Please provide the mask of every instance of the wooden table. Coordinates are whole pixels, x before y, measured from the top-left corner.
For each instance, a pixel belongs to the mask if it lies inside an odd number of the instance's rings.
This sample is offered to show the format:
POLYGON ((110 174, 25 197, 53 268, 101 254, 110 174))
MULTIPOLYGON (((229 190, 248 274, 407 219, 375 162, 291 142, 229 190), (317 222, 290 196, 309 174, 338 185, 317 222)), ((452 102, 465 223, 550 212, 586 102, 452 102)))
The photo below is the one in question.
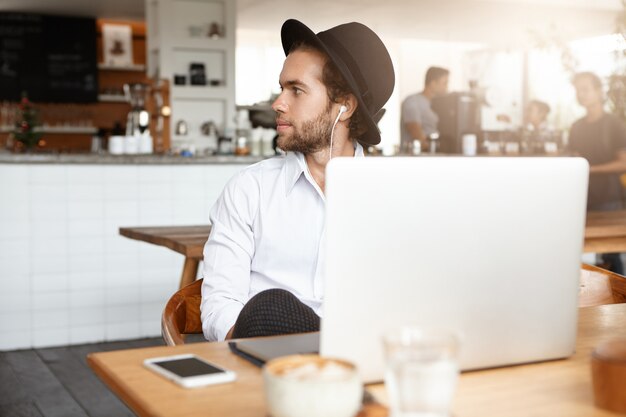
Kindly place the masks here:
POLYGON ((193 282, 197 276, 199 262, 203 257, 203 248, 208 238, 211 229, 211 225, 201 225, 199 226, 180 226, 158 227, 123 227, 119 229, 119 233, 124 236, 130 238, 166 247, 184 255, 185 259, 179 287, 181 288, 193 282))
MULTIPOLYGON (((196 226, 143 227, 123 227, 119 229, 119 233, 126 237, 166 247, 184 255, 185 260, 180 282, 180 288, 196 280, 199 262, 203 257, 203 249, 211 229, 211 225, 198 225, 196 226)), ((589 212, 587 216, 585 232, 584 252, 608 253, 613 252, 626 252, 626 210, 624 211, 600 212, 589 212)))
POLYGON ((606 253, 619 252, 626 252, 626 209, 619 211, 593 212, 587 212, 585 232, 585 237, 584 252, 606 253))
MULTIPOLYGON (((266 406, 263 394, 263 385, 260 369, 230 352, 225 342, 183 345, 172 347, 159 347, 89 354, 88 362, 98 376, 139 416, 216 416, 259 417, 266 416, 266 406), (183 389, 144 368, 142 364, 145 358, 183 353, 194 353, 210 361, 237 372, 238 378, 234 383, 194 389, 183 389)), ((569 359, 465 373, 461 376, 458 393, 455 400, 454 415, 464 417, 524 417, 531 416, 606 417, 616 415, 593 407, 590 367, 590 352, 599 342, 616 337, 626 338, 626 303, 580 309, 579 330, 575 355, 569 359)), ((387 415, 386 410, 380 406, 372 405, 362 411, 360 416, 377 417, 387 415)), ((387 401, 383 384, 367 387, 382 402, 387 401)))

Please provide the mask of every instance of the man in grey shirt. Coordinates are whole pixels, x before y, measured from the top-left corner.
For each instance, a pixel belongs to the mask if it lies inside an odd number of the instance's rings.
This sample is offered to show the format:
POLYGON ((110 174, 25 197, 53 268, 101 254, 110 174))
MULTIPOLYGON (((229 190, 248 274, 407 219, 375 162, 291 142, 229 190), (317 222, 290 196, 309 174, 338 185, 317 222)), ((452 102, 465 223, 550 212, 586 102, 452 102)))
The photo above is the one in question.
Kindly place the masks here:
POLYGON ((400 152, 405 154, 412 153, 414 139, 420 140, 423 150, 427 145, 427 140, 429 135, 438 131, 438 116, 431 108, 431 99, 437 96, 444 95, 448 89, 449 70, 438 67, 430 67, 426 73, 424 90, 420 93, 413 94, 407 97, 402 103, 401 116, 401 135, 400 152))
MULTIPOLYGON (((569 138, 569 146, 571 151, 587 159, 590 165, 590 174, 588 192, 587 209, 593 211, 623 210, 623 191, 619 176, 626 173, 626 126, 618 117, 605 111, 605 100, 602 81, 595 73, 583 72, 575 75, 573 81, 578 101, 587 111, 585 116, 575 122, 571 128, 569 138)), ((603 264, 609 269, 620 274, 625 273, 620 253, 606 253, 602 255, 603 264)))

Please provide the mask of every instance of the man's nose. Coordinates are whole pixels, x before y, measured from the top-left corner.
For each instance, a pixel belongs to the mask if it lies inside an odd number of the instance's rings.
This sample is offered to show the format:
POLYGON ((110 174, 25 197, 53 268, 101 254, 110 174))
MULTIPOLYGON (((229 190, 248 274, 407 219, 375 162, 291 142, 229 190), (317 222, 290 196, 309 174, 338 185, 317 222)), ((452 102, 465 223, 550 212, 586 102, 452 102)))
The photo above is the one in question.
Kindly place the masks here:
POLYGON ((273 110, 277 112, 282 113, 286 112, 287 108, 287 104, 285 102, 283 98, 283 93, 281 93, 272 104, 272 106, 273 110))

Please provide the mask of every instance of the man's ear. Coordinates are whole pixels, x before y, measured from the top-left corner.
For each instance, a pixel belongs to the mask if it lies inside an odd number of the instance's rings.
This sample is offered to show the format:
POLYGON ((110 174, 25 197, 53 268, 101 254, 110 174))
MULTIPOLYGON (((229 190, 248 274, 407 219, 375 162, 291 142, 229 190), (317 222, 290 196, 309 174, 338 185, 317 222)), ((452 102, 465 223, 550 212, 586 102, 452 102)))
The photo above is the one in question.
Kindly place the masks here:
POLYGON ((345 97, 341 103, 343 105, 346 107, 346 111, 342 113, 339 120, 341 121, 345 121, 350 119, 356 110, 358 106, 358 102, 354 95, 351 94, 345 97))

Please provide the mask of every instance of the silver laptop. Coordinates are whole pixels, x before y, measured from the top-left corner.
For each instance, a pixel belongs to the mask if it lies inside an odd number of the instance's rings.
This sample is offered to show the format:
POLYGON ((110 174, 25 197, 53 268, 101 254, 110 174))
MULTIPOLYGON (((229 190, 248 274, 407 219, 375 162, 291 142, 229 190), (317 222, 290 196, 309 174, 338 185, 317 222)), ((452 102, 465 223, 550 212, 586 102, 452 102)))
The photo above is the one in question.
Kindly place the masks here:
POLYGON ((325 295, 321 328, 320 354, 344 358, 357 363, 366 382, 383 380, 384 360, 381 337, 386 330, 405 324, 458 331, 462 338, 461 367, 466 370, 561 358, 571 355, 575 346, 580 263, 584 232, 588 164, 581 158, 498 158, 421 157, 417 158, 339 158, 332 161, 327 170, 327 249, 325 295))

